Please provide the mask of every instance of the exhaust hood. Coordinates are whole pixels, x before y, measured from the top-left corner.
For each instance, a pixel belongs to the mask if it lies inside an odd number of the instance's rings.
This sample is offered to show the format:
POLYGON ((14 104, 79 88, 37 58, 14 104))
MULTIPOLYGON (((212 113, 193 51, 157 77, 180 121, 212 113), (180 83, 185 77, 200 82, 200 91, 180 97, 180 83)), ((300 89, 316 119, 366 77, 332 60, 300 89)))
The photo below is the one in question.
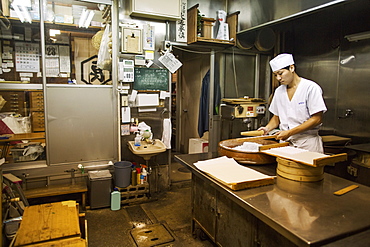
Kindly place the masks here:
MULTIPOLYGON (((305 15, 311 14, 316 12, 341 3, 352 2, 348 0, 336 0, 332 1, 326 0, 298 0, 294 1, 288 0, 271 0, 269 1, 248 1, 247 7, 253 10, 253 13, 248 16, 241 16, 240 21, 240 28, 242 31, 237 32, 237 38, 242 39, 252 35, 255 31, 260 29, 296 19, 305 15)), ((237 1, 238 3, 231 7, 243 9, 243 1, 237 1)))

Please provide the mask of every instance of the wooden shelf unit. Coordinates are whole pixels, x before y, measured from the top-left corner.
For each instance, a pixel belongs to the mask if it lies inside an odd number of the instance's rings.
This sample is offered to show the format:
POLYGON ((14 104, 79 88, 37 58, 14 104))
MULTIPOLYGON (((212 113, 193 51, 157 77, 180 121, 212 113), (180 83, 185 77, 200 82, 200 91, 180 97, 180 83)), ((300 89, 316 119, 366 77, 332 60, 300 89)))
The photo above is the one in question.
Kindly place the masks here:
POLYGON ((187 10, 187 23, 188 27, 187 34, 187 44, 200 44, 215 45, 219 45, 236 46, 236 38, 238 22, 238 16, 240 11, 235 12, 227 16, 226 21, 229 26, 229 36, 230 40, 224 40, 201 37, 198 37, 197 30, 197 24, 198 10, 199 4, 197 4, 187 10))

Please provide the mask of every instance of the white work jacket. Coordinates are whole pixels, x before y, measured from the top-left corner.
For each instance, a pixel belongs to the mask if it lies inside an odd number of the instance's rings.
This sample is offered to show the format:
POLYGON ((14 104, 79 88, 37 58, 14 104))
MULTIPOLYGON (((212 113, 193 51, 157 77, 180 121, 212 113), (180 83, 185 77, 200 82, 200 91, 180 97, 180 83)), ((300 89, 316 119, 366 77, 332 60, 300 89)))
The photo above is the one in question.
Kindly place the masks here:
MULTIPOLYGON (((279 117, 280 122, 279 126, 280 130, 289 130, 301 124, 309 119, 314 114, 320 112, 326 112, 327 108, 323 99, 321 87, 313 81, 302 78, 291 100, 290 101, 287 92, 287 85, 280 85, 276 90, 269 109, 270 112, 279 117)), ((323 153, 322 141, 318 134, 320 124, 312 129, 290 137, 288 140, 295 146, 301 148, 311 151, 319 152, 323 153)))

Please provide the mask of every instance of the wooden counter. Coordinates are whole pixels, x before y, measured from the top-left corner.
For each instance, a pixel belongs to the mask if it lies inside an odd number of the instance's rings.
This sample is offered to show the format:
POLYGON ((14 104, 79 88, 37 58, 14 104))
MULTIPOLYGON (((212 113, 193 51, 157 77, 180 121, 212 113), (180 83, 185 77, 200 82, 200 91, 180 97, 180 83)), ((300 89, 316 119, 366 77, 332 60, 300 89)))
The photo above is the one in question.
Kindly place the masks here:
POLYGON ((3 136, 9 136, 9 138, 7 139, 0 139, 0 142, 7 142, 7 143, 15 141, 30 140, 44 139, 45 137, 45 133, 43 132, 34 132, 32 133, 12 134, 6 134, 3 136))
POLYGON ((12 145, 12 142, 21 141, 41 140, 44 141, 45 137, 45 132, 32 132, 32 133, 12 134, 5 134, 1 136, 7 136, 10 138, 4 139, 0 139, 0 146, 1 144, 3 150, 1 153, 0 159, 1 158, 5 158, 8 153, 10 145, 12 145))

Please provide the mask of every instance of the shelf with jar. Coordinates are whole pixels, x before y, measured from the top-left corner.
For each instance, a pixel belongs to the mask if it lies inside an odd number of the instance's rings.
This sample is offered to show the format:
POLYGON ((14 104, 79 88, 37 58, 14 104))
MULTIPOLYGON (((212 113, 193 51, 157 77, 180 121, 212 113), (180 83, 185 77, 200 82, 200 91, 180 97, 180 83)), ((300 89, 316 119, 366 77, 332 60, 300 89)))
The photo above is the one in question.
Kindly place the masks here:
POLYGON ((212 33, 213 25, 216 20, 212 18, 207 18, 199 16, 199 9, 198 11, 199 4, 197 4, 187 10, 187 22, 188 26, 187 35, 187 44, 195 44, 215 46, 236 46, 236 37, 238 22, 238 16, 240 11, 235 12, 227 15, 226 20, 227 25, 228 23, 229 35, 229 40, 218 39, 212 38, 212 33))

